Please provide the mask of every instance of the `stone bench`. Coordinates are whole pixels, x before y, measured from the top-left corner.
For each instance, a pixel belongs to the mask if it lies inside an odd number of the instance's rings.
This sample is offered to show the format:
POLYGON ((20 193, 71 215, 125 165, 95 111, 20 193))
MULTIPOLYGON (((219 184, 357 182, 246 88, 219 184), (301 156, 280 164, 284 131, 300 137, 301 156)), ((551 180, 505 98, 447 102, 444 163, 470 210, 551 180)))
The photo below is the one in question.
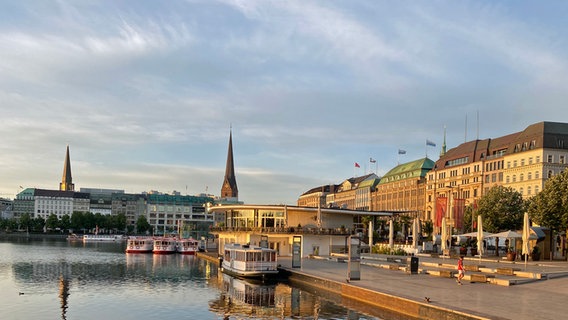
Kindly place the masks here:
POLYGON ((500 275, 504 275, 513 276, 515 271, 513 268, 497 268, 496 271, 496 273, 500 275))

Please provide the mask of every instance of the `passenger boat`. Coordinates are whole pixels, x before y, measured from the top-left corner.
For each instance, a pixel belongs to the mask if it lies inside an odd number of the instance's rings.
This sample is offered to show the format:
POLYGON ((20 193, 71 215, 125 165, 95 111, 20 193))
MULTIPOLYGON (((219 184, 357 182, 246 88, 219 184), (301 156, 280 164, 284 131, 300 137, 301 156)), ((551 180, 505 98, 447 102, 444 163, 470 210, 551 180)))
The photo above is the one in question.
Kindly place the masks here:
POLYGON ((122 241, 126 238, 122 235, 116 235, 96 234, 84 234, 82 240, 83 238, 83 242, 111 242, 122 241))
POLYGON ((276 250, 249 245, 233 244, 225 244, 223 259, 221 266, 221 271, 227 274, 240 277, 249 278, 259 278, 264 279, 278 274, 277 263, 277 254, 276 250))
POLYGON ((154 239, 150 237, 129 237, 127 241, 126 253, 151 253, 153 250, 154 239))
POLYGON ((67 235, 67 240, 70 241, 82 241, 83 239, 83 238, 73 233, 68 236, 67 235))
POLYGON ((171 254, 176 253, 176 245, 177 243, 176 238, 162 237, 160 238, 155 238, 153 242, 153 248, 152 252, 155 254, 171 254))
POLYGON ((194 239, 190 238, 185 238, 181 239, 177 239, 177 253, 184 254, 194 255, 198 249, 198 241, 194 239))

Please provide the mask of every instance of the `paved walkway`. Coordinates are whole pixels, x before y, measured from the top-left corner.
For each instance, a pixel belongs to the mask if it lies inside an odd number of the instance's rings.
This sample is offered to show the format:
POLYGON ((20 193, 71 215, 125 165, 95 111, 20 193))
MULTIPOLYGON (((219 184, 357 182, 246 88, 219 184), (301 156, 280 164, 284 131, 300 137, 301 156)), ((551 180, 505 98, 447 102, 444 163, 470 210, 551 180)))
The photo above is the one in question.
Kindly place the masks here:
MULTIPOLYGON (((398 270, 393 270, 361 264, 361 280, 350 281, 350 285, 356 286, 424 303, 426 297, 431 298, 429 303, 445 308, 492 319, 508 319, 523 320, 546 319, 561 319, 565 318, 568 301, 568 262, 542 261, 537 263, 530 261, 526 265, 526 270, 553 276, 545 280, 537 280, 510 286, 504 286, 485 283, 472 283, 463 280, 463 285, 459 286, 454 279, 434 276, 425 273, 411 274, 398 270)), ((297 268, 292 270, 317 277, 345 283, 347 276, 347 263, 337 262, 337 259, 302 259, 302 268, 297 268)), ((479 263, 488 268, 510 267, 525 270, 525 263, 519 261, 513 264, 496 259, 485 259, 480 262, 477 258, 471 258, 465 261, 465 265, 479 263)), ((426 256, 419 256, 420 269, 423 265, 432 264, 457 264, 457 260, 450 258, 437 258, 426 256)), ((279 262, 284 268, 291 269, 291 258, 279 258, 279 262)), ((388 256, 372 255, 379 260, 388 256)))

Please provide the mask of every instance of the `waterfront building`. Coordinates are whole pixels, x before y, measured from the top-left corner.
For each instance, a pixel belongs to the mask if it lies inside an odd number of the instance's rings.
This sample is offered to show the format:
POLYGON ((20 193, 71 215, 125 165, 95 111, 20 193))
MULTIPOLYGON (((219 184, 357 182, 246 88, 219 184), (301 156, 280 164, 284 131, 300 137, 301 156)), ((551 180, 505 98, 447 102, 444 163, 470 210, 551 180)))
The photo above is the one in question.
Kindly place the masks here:
POLYGON ((213 203, 213 198, 175 194, 173 195, 153 192, 146 195, 147 203, 147 220, 157 234, 177 232, 179 225, 186 229, 192 230, 193 235, 196 239, 198 234, 204 234, 214 222, 214 215, 206 211, 207 203, 213 203))
POLYGON ((27 214, 31 217, 35 216, 34 215, 35 199, 34 201, 35 188, 26 188, 17 194, 13 204, 13 209, 14 217, 19 219, 23 214, 27 214))
POLYGON ((501 185, 512 188, 522 194, 523 198, 528 198, 538 193, 544 186, 546 180, 566 169, 568 165, 565 161, 568 157, 568 123, 541 122, 529 126, 523 131, 492 139, 477 140, 466 142, 444 153, 436 162, 433 169, 427 174, 425 213, 427 219, 433 221, 435 226, 439 228, 442 217, 446 217, 450 225, 458 231, 463 230, 465 223, 473 223, 463 221, 464 208, 468 206, 475 208, 477 200, 485 194, 493 186, 501 185))
POLYGON ((370 210, 371 205, 370 204, 371 199, 370 194, 374 189, 380 179, 375 173, 371 173, 362 176, 349 178, 345 180, 337 187, 335 193, 326 195, 326 207, 330 207, 354 210, 370 210))
POLYGON ((334 194, 337 187, 337 185, 331 184, 329 185, 325 185, 313 188, 307 191, 300 196, 297 201, 297 206, 310 207, 327 207, 326 201, 329 194, 334 194))
POLYGON ((142 194, 130 194, 122 192, 120 193, 112 193, 111 198, 111 208, 112 214, 116 215, 123 214, 126 218, 126 225, 131 226, 135 228, 137 220, 141 216, 146 216, 147 206, 146 199, 146 195, 142 194))
POLYGON ((55 214, 59 220, 63 215, 67 215, 71 216, 73 212, 80 212, 85 213, 89 212, 90 201, 88 193, 69 191, 39 189, 35 188, 34 191, 34 213, 33 217, 40 217, 47 219, 50 214, 55 214))
POLYGON ((414 216, 425 219, 424 211, 425 195, 426 175, 434 166, 434 161, 426 157, 421 159, 416 160, 398 165, 382 176, 372 195, 372 210, 377 211, 402 211, 411 213, 414 216))
POLYGON ((8 219, 13 218, 14 214, 13 213, 13 201, 9 199, 4 198, 0 198, 0 218, 4 219, 8 219))
POLYGON ((80 188, 80 192, 89 193, 90 203, 89 211, 94 214, 109 215, 114 214, 118 214, 112 211, 112 198, 113 194, 124 194, 124 190, 114 189, 87 188, 86 188, 80 188))
POLYGON ((311 254, 328 256, 332 253, 345 253, 347 237, 357 231, 354 221, 358 221, 362 215, 391 217, 393 213, 383 212, 365 211, 331 208, 304 207, 280 205, 222 205, 212 206, 207 209, 211 213, 222 213, 225 219, 222 225, 211 228, 211 233, 218 237, 218 248, 221 255, 225 244, 231 243, 250 244, 260 246, 265 246, 276 250, 280 256, 292 256, 292 244, 295 236, 301 238, 301 256, 305 257, 311 254))

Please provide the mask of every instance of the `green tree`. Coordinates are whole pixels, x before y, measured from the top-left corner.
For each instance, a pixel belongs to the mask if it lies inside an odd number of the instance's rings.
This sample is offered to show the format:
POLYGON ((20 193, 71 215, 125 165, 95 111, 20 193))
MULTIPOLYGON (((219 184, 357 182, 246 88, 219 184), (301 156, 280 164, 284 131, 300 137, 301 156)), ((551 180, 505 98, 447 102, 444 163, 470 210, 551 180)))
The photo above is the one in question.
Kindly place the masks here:
POLYGON ((63 230, 67 230, 70 228, 71 224, 71 217, 67 214, 66 214, 62 216, 59 224, 61 229, 63 230))
POLYGON ((55 214, 53 213, 51 213, 48 217, 46 221, 46 226, 48 229, 52 229, 52 230, 58 227, 59 225, 59 220, 55 214))
POLYGON ((483 229, 493 233, 511 229, 516 230, 522 228, 523 220, 523 215, 525 211, 525 204, 521 194, 510 187, 496 186, 490 189, 484 196, 479 199, 478 206, 478 214, 482 216, 483 220, 483 229))
POLYGON ((143 233, 149 230, 150 230, 150 225, 147 220, 146 217, 147 216, 142 215, 138 217, 136 224, 136 229, 138 233, 143 233))
POLYGON ((31 229, 32 225, 32 219, 29 213, 23 213, 20 218, 20 228, 24 230, 28 230, 31 229))
POLYGON ((115 228, 118 229, 119 231, 123 231, 126 229, 126 225, 127 221, 126 216, 124 213, 119 213, 119 214, 115 216, 115 223, 116 221, 115 228))
POLYGON ((84 216, 83 212, 76 211, 72 213, 71 218, 71 225, 70 225, 72 229, 79 230, 85 228, 84 223, 84 216))
POLYGON ((32 220, 32 230, 35 232, 42 232, 46 224, 46 222, 44 218, 40 216, 37 217, 32 220))
POLYGON ((528 212, 531 219, 536 223, 542 226, 550 228, 553 233, 568 229, 568 171, 564 170, 563 172, 547 180, 543 189, 543 190, 529 200, 528 207, 528 212))

